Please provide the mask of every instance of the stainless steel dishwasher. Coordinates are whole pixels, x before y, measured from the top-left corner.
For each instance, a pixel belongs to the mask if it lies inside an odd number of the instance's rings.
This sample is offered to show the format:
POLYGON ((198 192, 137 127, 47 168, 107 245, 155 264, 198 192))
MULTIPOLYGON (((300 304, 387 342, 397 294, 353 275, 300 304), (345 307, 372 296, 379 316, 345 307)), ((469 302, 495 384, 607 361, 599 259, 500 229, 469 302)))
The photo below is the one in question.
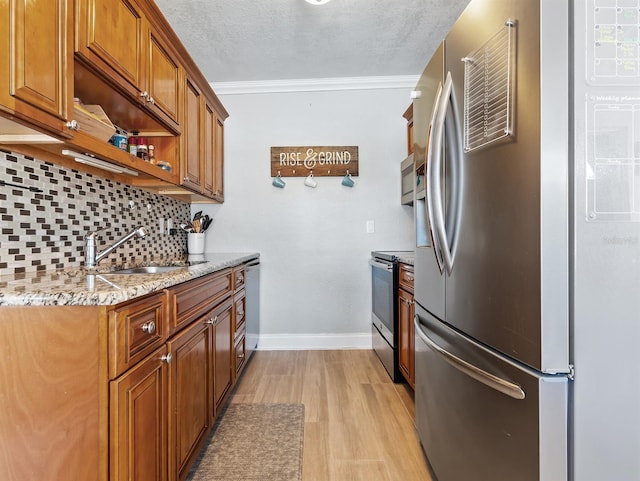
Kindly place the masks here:
POLYGON ((247 263, 245 270, 246 314, 246 343, 245 348, 247 361, 257 348, 259 338, 260 312, 260 262, 258 258, 247 263))

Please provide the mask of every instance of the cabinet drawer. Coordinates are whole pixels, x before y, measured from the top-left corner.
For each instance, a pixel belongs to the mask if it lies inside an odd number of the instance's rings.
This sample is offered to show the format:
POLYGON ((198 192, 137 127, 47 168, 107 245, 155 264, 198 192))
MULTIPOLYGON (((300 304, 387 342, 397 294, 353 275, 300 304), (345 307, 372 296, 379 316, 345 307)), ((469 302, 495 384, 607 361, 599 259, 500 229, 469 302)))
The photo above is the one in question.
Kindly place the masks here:
POLYGON ((234 329, 237 337, 239 332, 245 327, 246 314, 246 300, 245 289, 234 295, 234 329))
POLYGON ((414 292, 414 267, 410 265, 400 264, 399 277, 399 286, 412 293, 414 292))
POLYGON ((173 314, 170 319, 169 334, 173 334, 199 317, 212 308, 231 293, 232 280, 231 269, 219 272, 205 277, 184 283, 169 290, 169 301, 173 314))
POLYGON ((243 288, 245 284, 245 266, 244 265, 233 268, 233 288, 234 292, 236 292, 243 288))
POLYGON ((109 313, 109 372, 111 380, 124 372, 163 344, 166 338, 166 297, 164 291, 118 307, 109 313))
POLYGON ((242 329, 240 337, 236 341, 234 347, 234 354, 235 374, 236 380, 244 367, 246 359, 246 350, 245 352, 246 345, 245 340, 246 338, 244 329, 242 329))

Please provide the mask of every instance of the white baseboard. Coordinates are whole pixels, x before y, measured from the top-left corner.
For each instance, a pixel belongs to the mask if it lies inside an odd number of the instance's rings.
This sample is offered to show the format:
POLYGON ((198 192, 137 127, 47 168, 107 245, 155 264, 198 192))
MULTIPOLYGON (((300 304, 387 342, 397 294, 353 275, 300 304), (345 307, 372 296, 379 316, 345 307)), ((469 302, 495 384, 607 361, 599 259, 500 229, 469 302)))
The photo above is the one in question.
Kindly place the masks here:
POLYGON ((258 350, 320 350, 343 349, 372 349, 372 343, 371 332, 366 333, 338 334, 260 334, 258 344, 258 350))

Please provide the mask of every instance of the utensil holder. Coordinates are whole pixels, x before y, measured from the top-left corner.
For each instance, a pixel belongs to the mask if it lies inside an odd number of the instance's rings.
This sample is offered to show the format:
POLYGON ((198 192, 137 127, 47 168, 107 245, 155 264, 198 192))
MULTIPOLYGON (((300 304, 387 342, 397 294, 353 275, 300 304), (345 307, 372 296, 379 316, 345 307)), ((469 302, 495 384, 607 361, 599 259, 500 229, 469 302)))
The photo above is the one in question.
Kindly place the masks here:
POLYGON ((205 246, 205 233, 187 233, 187 244, 188 254, 192 255, 195 254, 203 254, 205 246))

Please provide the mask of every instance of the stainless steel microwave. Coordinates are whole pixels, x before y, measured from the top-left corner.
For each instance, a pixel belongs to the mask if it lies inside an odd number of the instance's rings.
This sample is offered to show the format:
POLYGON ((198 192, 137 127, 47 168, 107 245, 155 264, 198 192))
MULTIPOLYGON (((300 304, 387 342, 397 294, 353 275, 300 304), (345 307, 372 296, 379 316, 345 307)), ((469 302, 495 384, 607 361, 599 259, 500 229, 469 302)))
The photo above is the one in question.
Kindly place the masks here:
POLYGON ((401 162, 401 204, 406 205, 413 205, 414 191, 414 187, 415 183, 414 178, 414 155, 412 152, 408 157, 401 162))

